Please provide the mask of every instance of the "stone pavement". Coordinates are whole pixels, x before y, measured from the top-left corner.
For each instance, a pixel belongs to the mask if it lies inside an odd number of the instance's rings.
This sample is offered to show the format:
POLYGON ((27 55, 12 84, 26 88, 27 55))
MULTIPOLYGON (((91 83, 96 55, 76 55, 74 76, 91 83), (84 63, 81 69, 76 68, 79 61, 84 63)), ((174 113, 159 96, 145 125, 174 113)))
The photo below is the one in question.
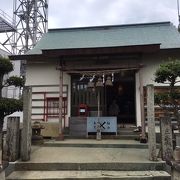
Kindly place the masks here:
POLYGON ((145 144, 142 144, 137 141, 131 140, 104 140, 98 141, 94 139, 66 139, 68 140, 61 141, 57 141, 53 140, 45 142, 45 147, 43 146, 34 146, 32 149, 31 157, 31 161, 29 162, 153 162, 148 160, 148 149, 141 148, 143 145, 143 148, 145 144), (115 145, 121 145, 120 148, 116 148, 110 146, 114 146, 115 145), (132 145, 136 145, 136 148, 126 148, 127 147, 131 147, 132 145), (96 148, 98 147, 102 147, 99 145, 104 145, 103 148, 96 148), (92 145, 95 145, 91 147, 93 148, 88 148, 92 145), (66 145, 70 145, 67 148, 66 145), (78 144, 78 147, 74 146, 78 144), (124 145, 125 147, 124 149, 123 147, 124 145), (139 148, 137 151, 137 147, 139 148))
POLYGON ((161 160, 154 162, 148 160, 148 149, 144 147, 142 149, 141 146, 143 145, 136 141, 130 140, 103 140, 99 141, 91 139, 76 139, 72 140, 68 139, 63 141, 56 141, 52 140, 47 142, 41 146, 32 146, 31 160, 27 162, 23 162, 19 161, 14 164, 14 172, 7 177, 7 179, 15 180, 16 179, 58 179, 102 179, 106 178, 113 179, 141 179, 145 178, 164 179, 170 179, 170 177, 165 171, 165 163, 161 160), (119 146, 122 148, 115 148, 114 145, 119 146), (139 148, 133 148, 132 145, 137 145, 135 146, 139 148))
POLYGON ((67 178, 68 179, 85 179, 85 177, 88 179, 117 179, 136 180, 145 179, 152 180, 150 179, 154 180, 156 179, 159 180, 164 180, 169 179, 168 175, 166 172, 162 171, 157 171, 159 172, 153 171, 125 171, 121 172, 117 171, 72 171, 71 172, 67 171, 34 171, 30 173, 19 171, 14 173, 13 174, 13 178, 12 176, 7 179, 11 180, 9 179, 14 180, 25 179, 25 178, 30 180, 45 179, 54 179, 54 180, 67 178))

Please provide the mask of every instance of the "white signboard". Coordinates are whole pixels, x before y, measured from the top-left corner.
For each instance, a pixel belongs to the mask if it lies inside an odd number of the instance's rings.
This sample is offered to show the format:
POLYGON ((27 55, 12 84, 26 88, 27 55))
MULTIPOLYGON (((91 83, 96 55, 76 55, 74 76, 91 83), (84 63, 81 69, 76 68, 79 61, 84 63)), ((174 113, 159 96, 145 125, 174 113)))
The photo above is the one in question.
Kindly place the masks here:
POLYGON ((116 133, 117 136, 117 117, 87 117, 87 135, 90 132, 97 132, 97 124, 99 121, 100 125, 101 131, 102 132, 116 133))

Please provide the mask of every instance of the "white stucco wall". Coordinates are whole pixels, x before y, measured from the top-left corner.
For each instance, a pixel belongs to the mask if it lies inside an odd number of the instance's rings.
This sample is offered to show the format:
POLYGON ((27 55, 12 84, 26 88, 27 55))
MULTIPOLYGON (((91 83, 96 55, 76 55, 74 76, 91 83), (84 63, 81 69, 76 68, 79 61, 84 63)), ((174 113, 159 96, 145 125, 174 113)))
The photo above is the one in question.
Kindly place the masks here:
MULTIPOLYGON (((35 92, 46 91, 44 92, 53 91, 57 92, 59 91, 59 70, 57 70, 58 64, 58 62, 54 61, 48 61, 50 62, 40 63, 32 63, 28 63, 27 67, 26 78, 26 85, 36 86, 37 87, 33 88, 35 92), (48 87, 40 87, 43 85, 48 85, 48 87), (50 85, 56 85, 56 87, 50 87, 50 85)), ((159 54, 154 55, 150 54, 145 55, 147 56, 143 56, 140 63, 143 64, 143 69, 142 67, 141 71, 143 86, 145 86, 149 84, 154 84, 155 86, 159 86, 163 85, 164 87, 164 84, 158 84, 154 82, 154 74, 160 63, 161 63, 168 57, 162 56, 159 54)), ((135 91, 136 98, 136 112, 137 126, 141 126, 140 99, 140 91, 139 72, 137 71, 135 75, 136 87, 135 86, 136 92, 135 91)), ((68 86, 68 117, 70 117, 71 107, 71 76, 65 73, 63 75, 63 84, 69 85, 68 86)), ((33 106, 34 105, 38 106, 38 102, 33 102, 33 106)), ((58 92, 56 95, 52 95, 58 97, 58 92)), ((39 110, 34 110, 35 113, 39 110)), ((51 96, 50 94, 49 97, 51 96)))
MULTIPOLYGON (((32 89, 33 93, 37 93, 39 94, 34 94, 32 95, 32 99, 36 99, 35 100, 53 97, 59 97, 59 81, 60 71, 56 68, 58 67, 58 63, 54 61, 52 61, 42 63, 44 62, 35 63, 31 62, 27 64, 26 77, 26 86, 30 86, 34 87, 32 89), (43 92, 47 94, 44 95, 43 92)), ((68 87, 68 113, 67 113, 65 125, 68 126, 68 118, 70 115, 71 108, 70 103, 71 99, 70 92, 71 79, 69 74, 63 73, 63 85, 67 85, 68 87)), ((32 108, 32 119, 42 119, 45 117, 42 115, 44 111, 43 108, 32 108)), ((32 107, 41 107, 44 105, 44 101, 32 101, 32 107)), ((50 122, 59 122, 58 118, 51 118, 50 122)))
POLYGON ((151 57, 147 57, 147 60, 146 57, 143 61, 144 68, 143 66, 142 71, 142 76, 143 86, 146 86, 148 84, 153 84, 157 86, 161 86, 163 84, 158 84, 155 82, 154 81, 154 75, 156 70, 159 66, 162 61, 161 58, 155 57, 157 58, 151 57))
POLYGON ((137 126, 141 126, 141 113, 140 96, 140 78, 144 86, 147 86, 149 84, 154 84, 155 86, 159 86, 163 84, 158 84, 155 82, 154 81, 154 76, 155 72, 159 65, 162 61, 161 58, 152 56, 153 55, 149 55, 149 56, 144 57, 141 62, 143 66, 144 67, 140 69, 141 73, 139 71, 135 73, 136 89, 136 93, 135 91, 136 97, 136 124, 137 126), (140 77, 141 75, 141 79, 140 77))
POLYGON ((43 63, 29 63, 27 64, 26 75, 26 85, 54 85, 59 84, 59 71, 55 69, 57 68, 57 63, 45 63, 41 62, 43 63))

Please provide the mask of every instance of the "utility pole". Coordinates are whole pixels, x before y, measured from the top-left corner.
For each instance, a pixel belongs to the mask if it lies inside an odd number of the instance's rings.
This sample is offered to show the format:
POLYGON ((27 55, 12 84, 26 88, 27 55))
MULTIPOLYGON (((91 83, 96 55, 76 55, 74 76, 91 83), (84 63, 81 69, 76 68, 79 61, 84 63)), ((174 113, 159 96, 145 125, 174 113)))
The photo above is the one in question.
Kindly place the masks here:
POLYGON ((177 0, 177 4, 178 16, 178 30, 180 33, 180 15, 179 4, 179 0, 177 0))

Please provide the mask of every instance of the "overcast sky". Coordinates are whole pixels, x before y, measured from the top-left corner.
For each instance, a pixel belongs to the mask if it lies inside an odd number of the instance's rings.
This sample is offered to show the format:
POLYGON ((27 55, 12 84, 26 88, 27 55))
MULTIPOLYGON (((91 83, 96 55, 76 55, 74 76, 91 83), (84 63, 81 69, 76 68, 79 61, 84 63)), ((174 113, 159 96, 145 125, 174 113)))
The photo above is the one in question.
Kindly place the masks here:
MULTIPOLYGON (((86 26, 106 25, 138 23, 153 22, 166 21, 170 21, 177 26, 178 25, 177 4, 177 0, 49 0, 49 25, 48 23, 49 28, 73 27, 86 26)), ((13 0, 0 0, 0 9, 12 16, 13 12, 13 0)))

